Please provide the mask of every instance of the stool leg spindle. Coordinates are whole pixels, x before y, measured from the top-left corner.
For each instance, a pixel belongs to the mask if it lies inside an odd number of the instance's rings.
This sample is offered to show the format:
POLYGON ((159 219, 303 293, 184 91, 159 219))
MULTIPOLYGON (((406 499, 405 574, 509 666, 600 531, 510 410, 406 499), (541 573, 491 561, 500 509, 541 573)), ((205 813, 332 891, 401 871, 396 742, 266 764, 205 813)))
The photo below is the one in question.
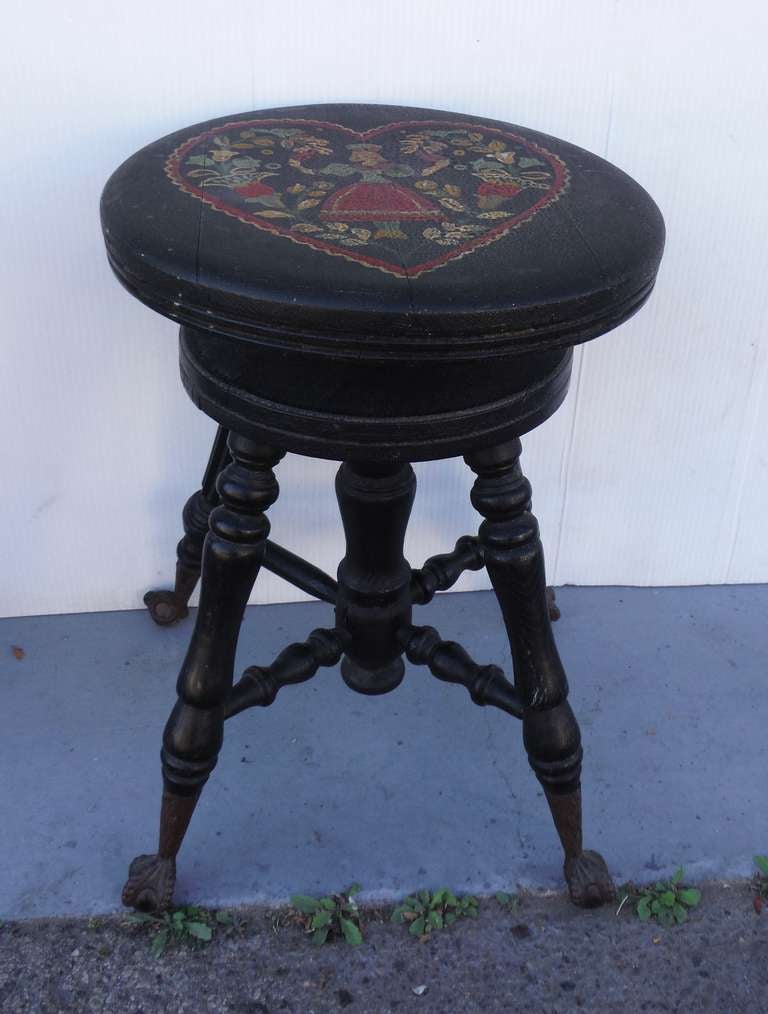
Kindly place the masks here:
POLYGON ((186 502, 182 516, 185 534, 177 546, 177 559, 174 590, 163 589, 147 591, 143 600, 153 620, 164 627, 188 616, 188 603, 200 576, 203 544, 208 531, 209 515, 219 501, 215 482, 229 459, 227 444, 228 431, 220 426, 217 431, 201 486, 186 502))
POLYGON ((284 453, 231 433, 228 442, 232 460, 218 476, 217 488, 221 503, 210 513, 210 529, 203 548, 201 596, 195 627, 177 684, 178 699, 165 728, 161 758, 164 784, 158 854, 138 857, 132 863, 123 894, 123 903, 148 912, 170 906, 175 882, 175 860, 200 793, 216 763, 222 742, 226 700, 232 688, 234 662, 239 629, 247 601, 263 560, 269 524, 264 512, 278 497, 278 485, 272 470, 284 453))
POLYGON ((612 900, 615 893, 605 862, 599 854, 582 848, 580 777, 582 751, 579 727, 567 701, 568 685, 551 630, 542 548, 536 519, 531 512, 531 487, 520 468, 521 443, 518 439, 468 455, 465 460, 477 475, 471 494, 472 503, 485 520, 478 531, 484 559, 508 631, 515 676, 515 687, 523 703, 523 736, 530 763, 544 790, 565 855, 564 871, 573 903, 590 908, 612 900))
POLYGON ((403 679, 404 667, 398 634, 401 628, 410 623, 412 600, 411 589, 412 571, 403 555, 403 544, 416 489, 416 479, 410 464, 374 464, 345 462, 337 473, 336 490, 346 538, 346 553, 338 568, 338 592, 336 602, 336 626, 348 632, 349 638, 341 668, 342 677, 352 689, 365 694, 382 694, 394 689, 403 679))

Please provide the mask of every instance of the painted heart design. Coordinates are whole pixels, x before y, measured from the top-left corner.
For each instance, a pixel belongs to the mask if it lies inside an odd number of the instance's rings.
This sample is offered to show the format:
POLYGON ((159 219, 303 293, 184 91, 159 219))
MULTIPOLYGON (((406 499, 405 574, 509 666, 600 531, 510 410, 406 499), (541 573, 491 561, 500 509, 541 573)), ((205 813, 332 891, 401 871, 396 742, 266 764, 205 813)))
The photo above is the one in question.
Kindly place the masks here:
POLYGON ((560 158, 533 142, 506 130, 467 122, 421 121, 391 123, 361 132, 337 124, 305 119, 265 119, 232 122, 187 140, 173 152, 164 166, 169 179, 186 193, 251 226, 394 275, 413 277, 441 266, 505 236, 560 197, 568 185, 568 172, 560 158))

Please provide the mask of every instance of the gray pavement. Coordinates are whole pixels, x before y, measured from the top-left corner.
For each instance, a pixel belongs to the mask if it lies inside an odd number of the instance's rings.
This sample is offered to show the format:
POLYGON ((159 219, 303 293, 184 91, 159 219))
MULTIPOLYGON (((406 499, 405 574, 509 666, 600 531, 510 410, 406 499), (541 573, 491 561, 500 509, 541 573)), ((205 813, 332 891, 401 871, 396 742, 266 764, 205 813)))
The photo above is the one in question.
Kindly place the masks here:
POLYGON ((238 932, 217 931, 211 944, 203 949, 185 946, 156 960, 150 954, 146 928, 126 927, 120 919, 29 921, 0 927, 0 1009, 6 1014, 283 1014, 467 1014, 497 1012, 516 1014, 672 1014, 763 1014, 768 1008, 768 914, 755 915, 746 883, 704 884, 702 902, 684 926, 666 930, 640 922, 626 905, 617 918, 614 908, 591 911, 576 910, 561 896, 525 897, 517 912, 504 911, 492 900, 482 902, 478 921, 462 920, 422 944, 403 929, 364 913, 364 943, 355 949, 337 942, 314 948, 300 928, 286 923, 281 912, 247 909, 240 912, 238 932))
MULTIPOLYGON (((283 690, 273 708, 248 712, 228 722, 223 754, 202 798, 180 857, 177 899, 213 906, 282 902, 292 893, 326 891, 359 881, 368 899, 392 899, 420 886, 449 885, 459 892, 559 888, 561 857, 545 802, 525 759, 518 722, 503 714, 473 706, 464 690, 437 682, 423 669, 409 668, 402 686, 384 698, 365 698, 348 691, 335 670, 322 670, 313 682, 283 690)), ((602 850, 617 880, 644 881, 683 865, 691 881, 748 876, 754 852, 767 852, 768 585, 673 589, 565 588, 557 596, 564 615, 555 627, 585 745, 584 781, 586 845, 602 850)), ((159 798, 159 740, 192 623, 157 629, 142 611, 0 620, 0 918, 82 915, 115 911, 128 862, 135 853, 154 848, 159 798)), ((464 645, 478 661, 510 665, 494 597, 477 592, 443 595, 415 615, 464 645)), ((312 603, 250 608, 244 623, 237 664, 267 663, 287 643, 330 621, 331 607, 312 603)))

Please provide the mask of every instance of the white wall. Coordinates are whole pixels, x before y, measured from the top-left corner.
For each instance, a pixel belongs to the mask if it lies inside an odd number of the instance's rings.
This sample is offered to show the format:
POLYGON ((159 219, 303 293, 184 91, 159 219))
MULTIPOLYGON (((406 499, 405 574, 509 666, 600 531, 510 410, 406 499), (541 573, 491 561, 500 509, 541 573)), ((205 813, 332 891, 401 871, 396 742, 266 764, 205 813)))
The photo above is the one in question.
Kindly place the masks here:
MULTIPOLYGON (((564 137, 614 161, 647 187, 666 215, 669 241, 656 294, 636 319, 578 351, 571 393, 560 413, 527 440, 525 457, 554 582, 667 584, 768 581, 768 450, 762 436, 768 429, 768 216, 765 43, 768 15, 762 0, 579 0, 472 0, 286 0, 211 4, 196 0, 135 0, 131 3, 41 0, 8 6, 3 19, 0 287, 2 477, 0 615, 136 608, 146 587, 171 578, 181 505, 198 482, 215 426, 186 399, 177 376, 175 327, 131 299, 110 277, 97 224, 99 192, 110 171, 135 149, 175 128, 221 114, 295 103, 354 100, 421 105, 510 120, 564 137)), ((278 469, 284 495, 271 512, 274 537, 333 572, 342 549, 332 486, 333 464, 292 457, 278 469)), ((459 460, 419 466, 420 488, 407 547, 414 565, 477 525, 467 497, 471 478, 459 460)), ((298 592, 269 575, 261 576, 256 594, 259 602, 298 598, 298 592)), ((459 587, 483 586, 483 575, 471 575, 459 587)))

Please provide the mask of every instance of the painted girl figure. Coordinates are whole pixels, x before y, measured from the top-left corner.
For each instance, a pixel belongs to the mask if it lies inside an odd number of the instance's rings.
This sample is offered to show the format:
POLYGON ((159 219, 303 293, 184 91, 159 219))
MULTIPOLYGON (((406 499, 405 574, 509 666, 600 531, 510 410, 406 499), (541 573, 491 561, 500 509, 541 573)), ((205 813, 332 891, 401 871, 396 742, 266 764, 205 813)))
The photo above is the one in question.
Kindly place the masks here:
POLYGON ((323 167, 319 173, 342 177, 360 173, 361 180, 333 192, 325 201, 320 211, 320 218, 328 222, 365 222, 374 223, 374 239, 407 239, 399 224, 404 221, 436 221, 445 217, 441 209, 427 197, 408 186, 391 181, 416 175, 411 166, 389 160, 383 154, 381 145, 369 143, 354 143, 346 146, 350 151, 348 163, 332 163, 323 167))

